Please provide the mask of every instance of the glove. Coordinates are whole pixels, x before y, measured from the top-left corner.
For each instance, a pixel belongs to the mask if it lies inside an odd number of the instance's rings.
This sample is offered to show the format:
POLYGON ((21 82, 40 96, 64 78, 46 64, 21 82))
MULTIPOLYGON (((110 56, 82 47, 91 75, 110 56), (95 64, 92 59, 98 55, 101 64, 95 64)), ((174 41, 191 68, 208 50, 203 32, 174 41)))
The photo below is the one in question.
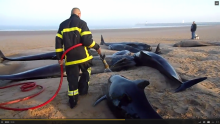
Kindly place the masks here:
POLYGON ((101 52, 101 49, 99 48, 100 49, 96 50, 100 56, 101 52))

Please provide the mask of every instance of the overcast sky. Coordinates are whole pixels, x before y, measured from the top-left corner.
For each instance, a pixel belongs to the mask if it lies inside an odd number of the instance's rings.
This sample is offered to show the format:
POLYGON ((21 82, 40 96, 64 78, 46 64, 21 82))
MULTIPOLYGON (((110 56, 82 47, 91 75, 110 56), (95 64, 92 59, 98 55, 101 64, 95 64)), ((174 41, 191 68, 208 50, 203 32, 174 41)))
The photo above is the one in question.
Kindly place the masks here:
POLYGON ((167 22, 171 23, 176 22, 182 22, 183 19, 186 22, 191 22, 195 20, 197 22, 220 22, 220 6, 214 6, 214 0, 77 0, 13 0, 0 0, 0 25, 14 25, 51 26, 58 25, 64 20, 70 17, 70 12, 73 7, 80 7, 82 14, 82 19, 86 21, 90 25, 127 25, 146 22, 151 23, 160 23, 167 22))

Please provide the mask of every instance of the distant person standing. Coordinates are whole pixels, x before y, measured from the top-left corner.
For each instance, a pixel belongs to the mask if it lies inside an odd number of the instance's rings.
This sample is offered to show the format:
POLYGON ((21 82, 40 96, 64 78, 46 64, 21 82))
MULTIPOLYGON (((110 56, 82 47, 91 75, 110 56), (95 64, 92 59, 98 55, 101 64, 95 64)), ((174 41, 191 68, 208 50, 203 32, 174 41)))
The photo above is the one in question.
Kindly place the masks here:
POLYGON ((196 26, 195 21, 193 21, 193 23, 191 27, 192 37, 191 39, 194 39, 195 37, 195 33, 197 28, 197 24, 196 26))

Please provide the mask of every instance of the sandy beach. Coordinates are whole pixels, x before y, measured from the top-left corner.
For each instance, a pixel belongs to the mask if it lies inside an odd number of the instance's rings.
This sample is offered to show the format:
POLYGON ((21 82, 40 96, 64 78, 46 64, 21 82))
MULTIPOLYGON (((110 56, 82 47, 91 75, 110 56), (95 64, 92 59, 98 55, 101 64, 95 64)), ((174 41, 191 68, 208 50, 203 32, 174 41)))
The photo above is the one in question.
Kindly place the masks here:
MULTIPOLYGON (((94 40, 98 43, 100 43, 101 37, 103 35, 105 42, 117 42, 126 41, 147 43, 153 47, 153 51, 158 43, 160 43, 162 52, 161 56, 168 60, 168 61, 175 69, 181 77, 188 80, 206 76, 208 79, 180 93, 173 93, 166 84, 166 77, 157 70, 149 67, 135 67, 134 69, 120 72, 95 74, 91 76, 89 91, 88 95, 79 97, 79 103, 76 108, 70 109, 68 104, 67 87, 67 80, 65 76, 62 87, 56 98, 51 102, 45 106, 34 110, 22 111, 13 111, 0 109, 0 119, 9 118, 14 119, 20 118, 24 119, 31 118, 55 119, 66 118, 115 118, 109 109, 105 101, 103 101, 95 107, 91 105, 104 93, 103 88, 106 84, 109 77, 113 74, 120 74, 132 80, 141 79, 149 80, 150 85, 145 88, 145 93, 147 98, 157 113, 165 119, 186 119, 199 118, 203 119, 214 118, 220 118, 220 46, 194 47, 172 47, 172 45, 183 40, 190 39, 191 37, 190 27, 175 27, 177 28, 126 29, 92 30, 94 40)), ((0 33, 0 50, 7 56, 13 56, 30 55, 38 53, 43 53, 55 50, 55 39, 56 31, 5 31, 0 33)), ((52 78, 48 79, 31 80, 46 88, 44 92, 37 96, 29 100, 23 101, 15 104, 7 105, 9 107, 20 108, 36 106, 48 100, 56 91, 59 84, 60 78, 52 78)), ((57 60, 39 60, 37 61, 11 61, 0 63, 0 75, 8 74, 12 74, 47 65, 57 63, 57 60)), ((220 26, 198 26, 196 34, 198 34, 201 40, 220 41, 220 26)), ((21 92, 19 86, 6 89, 0 89, 0 101, 4 102, 30 95, 38 91, 37 89, 27 92, 21 92)), ((108 50, 106 46, 102 46, 102 53, 109 54, 116 52, 117 51, 108 50)), ((29 81, 21 81, 17 82, 7 83, 9 85, 29 81)))

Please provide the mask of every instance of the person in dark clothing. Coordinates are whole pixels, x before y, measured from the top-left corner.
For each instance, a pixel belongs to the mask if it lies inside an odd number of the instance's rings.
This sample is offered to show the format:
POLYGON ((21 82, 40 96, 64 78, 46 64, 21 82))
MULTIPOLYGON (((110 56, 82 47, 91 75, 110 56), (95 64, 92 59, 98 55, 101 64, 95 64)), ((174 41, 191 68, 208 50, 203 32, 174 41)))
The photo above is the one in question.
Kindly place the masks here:
POLYGON ((78 95, 84 95, 88 93, 89 82, 91 73, 91 69, 93 56, 89 53, 89 49, 91 48, 95 49, 98 53, 99 54, 101 54, 100 46, 92 39, 92 34, 88 27, 86 22, 80 19, 81 15, 81 12, 79 8, 73 8, 71 12, 71 16, 60 24, 59 27, 55 40, 55 44, 56 54, 58 59, 58 63, 63 66, 63 60, 60 60, 63 53, 63 49, 66 50, 75 45, 82 43, 82 46, 77 47, 68 52, 65 57, 65 67, 67 76, 68 86, 68 92, 70 108, 74 108, 77 104, 78 100, 78 95), (79 81, 78 81, 80 69, 82 73, 82 74, 79 81))
POLYGON ((191 39, 194 39, 195 37, 195 33, 197 28, 197 24, 196 26, 195 21, 193 21, 193 23, 191 27, 192 37, 191 39))

